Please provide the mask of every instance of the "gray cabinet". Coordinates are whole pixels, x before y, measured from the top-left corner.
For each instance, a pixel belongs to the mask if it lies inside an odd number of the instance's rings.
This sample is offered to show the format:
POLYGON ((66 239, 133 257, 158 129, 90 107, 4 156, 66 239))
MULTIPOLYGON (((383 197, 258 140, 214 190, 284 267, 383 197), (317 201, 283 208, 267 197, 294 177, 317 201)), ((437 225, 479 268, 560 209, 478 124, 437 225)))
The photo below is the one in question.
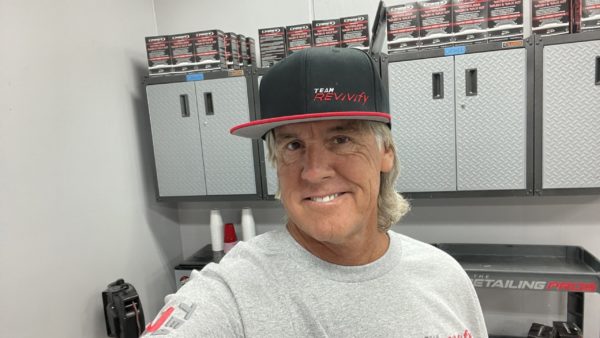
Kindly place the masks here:
POLYGON ((536 191, 541 194, 565 193, 598 192, 600 187, 600 32, 590 32, 571 36, 543 38, 538 42, 536 52, 536 83, 537 92, 536 125, 536 191))
POLYGON ((260 181, 255 158, 257 154, 256 141, 230 135, 229 129, 238 124, 250 121, 253 113, 250 108, 253 104, 251 77, 243 76, 228 77, 226 72, 224 76, 216 75, 212 78, 199 81, 176 81, 169 83, 158 83, 146 85, 156 169, 157 193, 159 198, 181 197, 260 196, 260 181))
POLYGON ((391 55, 387 67, 387 76, 392 117, 392 130, 398 150, 401 171, 397 189, 402 192, 413 193, 493 191, 515 195, 528 194, 530 164, 528 146, 529 107, 527 97, 527 70, 528 50, 524 48, 505 49, 492 45, 486 47, 478 46, 472 47, 476 52, 444 57, 444 50, 391 55))

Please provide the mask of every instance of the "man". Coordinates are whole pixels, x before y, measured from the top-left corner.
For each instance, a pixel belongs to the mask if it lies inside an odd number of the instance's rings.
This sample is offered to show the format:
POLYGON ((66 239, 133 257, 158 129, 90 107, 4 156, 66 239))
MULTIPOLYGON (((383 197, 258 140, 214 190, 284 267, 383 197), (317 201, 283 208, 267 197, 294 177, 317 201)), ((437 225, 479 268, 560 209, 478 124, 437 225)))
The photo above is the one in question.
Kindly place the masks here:
POLYGON ((198 272, 176 294, 167 296, 165 309, 147 328, 145 336, 162 335, 178 337, 486 337, 487 333, 476 294, 470 280, 457 262, 438 249, 389 230, 409 209, 408 203, 393 189, 399 170, 390 128, 390 118, 386 91, 372 60, 367 54, 354 49, 312 48, 294 54, 273 67, 262 79, 260 91, 262 119, 232 128, 231 133, 240 136, 265 139, 271 160, 277 168, 280 198, 287 215, 286 226, 237 245, 219 264, 213 264, 198 272))

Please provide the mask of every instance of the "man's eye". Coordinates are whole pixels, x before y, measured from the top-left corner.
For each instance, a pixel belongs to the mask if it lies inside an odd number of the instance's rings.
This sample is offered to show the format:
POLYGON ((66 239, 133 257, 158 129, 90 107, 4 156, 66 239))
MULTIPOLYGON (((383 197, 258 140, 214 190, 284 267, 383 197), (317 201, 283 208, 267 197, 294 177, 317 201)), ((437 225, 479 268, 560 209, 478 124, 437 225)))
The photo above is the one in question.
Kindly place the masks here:
POLYGON ((346 136, 335 136, 337 137, 333 138, 333 143, 336 144, 344 144, 350 142, 350 138, 346 136))
POLYGON ((300 143, 296 141, 292 141, 294 142, 290 142, 285 146, 286 150, 298 150, 296 149, 300 148, 300 143))

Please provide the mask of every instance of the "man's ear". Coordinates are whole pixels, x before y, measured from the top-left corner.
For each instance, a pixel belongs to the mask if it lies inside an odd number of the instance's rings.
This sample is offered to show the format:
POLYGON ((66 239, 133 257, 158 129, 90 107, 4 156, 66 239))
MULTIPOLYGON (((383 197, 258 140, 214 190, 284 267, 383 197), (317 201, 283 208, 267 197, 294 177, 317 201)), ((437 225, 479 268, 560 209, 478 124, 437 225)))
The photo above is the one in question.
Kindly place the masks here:
POLYGON ((381 162, 381 172, 390 172, 392 169, 394 164, 395 156, 394 152, 391 147, 386 147, 383 151, 381 162))

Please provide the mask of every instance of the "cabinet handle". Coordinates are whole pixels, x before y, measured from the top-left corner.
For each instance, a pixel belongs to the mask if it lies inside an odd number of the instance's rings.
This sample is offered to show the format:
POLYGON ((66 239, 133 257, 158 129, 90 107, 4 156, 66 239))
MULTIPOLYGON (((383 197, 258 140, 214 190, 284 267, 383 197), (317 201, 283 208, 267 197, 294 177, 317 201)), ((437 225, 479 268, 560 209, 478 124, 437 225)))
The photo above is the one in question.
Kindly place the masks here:
POLYGON ((214 107, 213 103, 212 94, 211 92, 205 92, 204 95, 205 109, 206 115, 214 115, 214 107))
POLYGON ((181 94, 179 98, 180 98, 180 102, 181 114, 182 117, 189 117, 190 115, 189 106, 189 102, 188 95, 186 94, 181 94))
POLYGON ((435 73, 432 73, 432 95, 433 99, 443 99, 444 97, 444 81, 443 72, 439 72, 435 73))
POLYGON ((466 96, 475 96, 478 94, 477 73, 477 69, 468 69, 465 71, 465 75, 466 81, 465 80, 466 87, 466 96))
POLYGON ((600 86, 600 56, 596 56, 596 86, 600 86))

